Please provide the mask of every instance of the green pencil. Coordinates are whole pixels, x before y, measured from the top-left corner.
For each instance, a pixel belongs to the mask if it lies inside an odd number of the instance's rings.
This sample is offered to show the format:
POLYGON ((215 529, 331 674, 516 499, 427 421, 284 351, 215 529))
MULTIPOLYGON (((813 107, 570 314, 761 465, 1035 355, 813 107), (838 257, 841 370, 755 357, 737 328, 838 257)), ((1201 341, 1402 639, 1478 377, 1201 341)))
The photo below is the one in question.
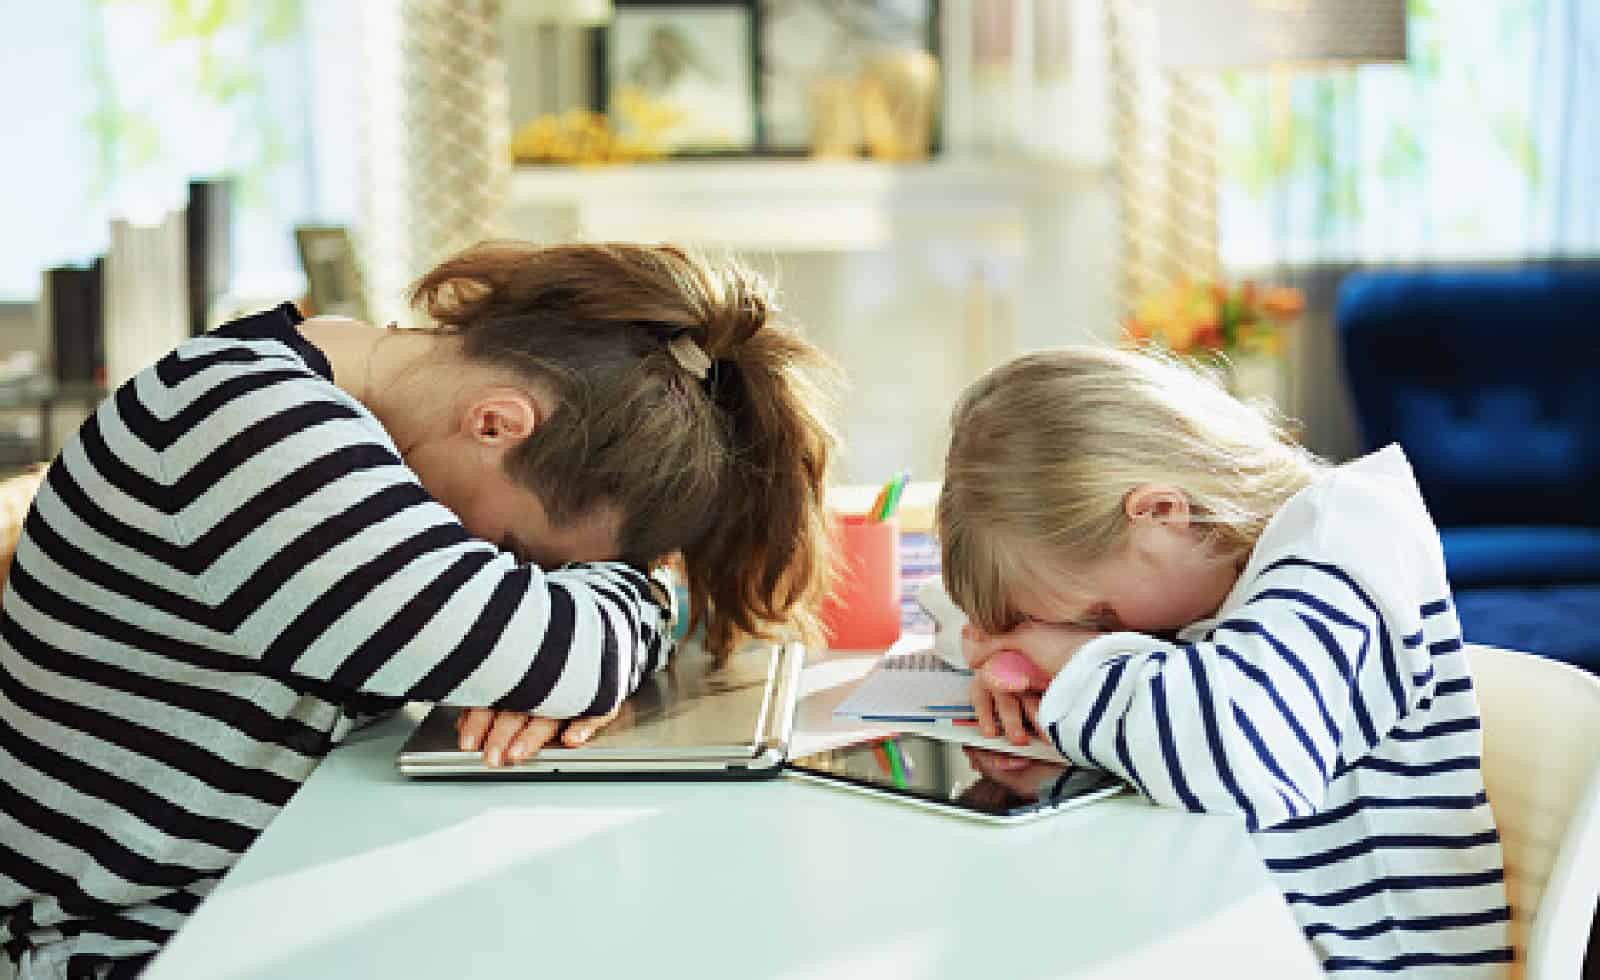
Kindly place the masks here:
POLYGON ((889 483, 882 508, 877 517, 878 521, 886 521, 894 514, 909 479, 909 470, 902 469, 889 483))
POLYGON ((905 770, 900 751, 896 742, 892 738, 884 740, 883 744, 890 762, 891 776, 896 788, 905 789, 907 785, 905 770))

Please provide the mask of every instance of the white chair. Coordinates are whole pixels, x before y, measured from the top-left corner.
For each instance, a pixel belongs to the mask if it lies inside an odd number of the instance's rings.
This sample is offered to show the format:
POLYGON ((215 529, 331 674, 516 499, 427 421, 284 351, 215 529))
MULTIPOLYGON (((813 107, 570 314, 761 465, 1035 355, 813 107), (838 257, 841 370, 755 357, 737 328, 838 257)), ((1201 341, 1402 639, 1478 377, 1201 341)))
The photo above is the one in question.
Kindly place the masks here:
POLYGON ((1518 958, 1511 975, 1529 980, 1574 980, 1579 976, 1600 894, 1600 678, 1563 663, 1517 652, 1468 643, 1466 650, 1483 721, 1483 768, 1488 797, 1498 825, 1506 866, 1506 882, 1512 914, 1511 937, 1518 958))

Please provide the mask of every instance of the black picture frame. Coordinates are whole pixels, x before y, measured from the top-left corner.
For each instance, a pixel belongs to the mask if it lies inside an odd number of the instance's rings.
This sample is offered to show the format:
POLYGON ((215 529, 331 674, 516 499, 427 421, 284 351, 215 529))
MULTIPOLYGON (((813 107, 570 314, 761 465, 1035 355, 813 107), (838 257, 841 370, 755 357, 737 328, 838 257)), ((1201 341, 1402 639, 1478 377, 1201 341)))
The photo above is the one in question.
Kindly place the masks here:
MULTIPOLYGON (((858 73, 872 45, 918 46, 940 58, 940 0, 755 0, 758 33, 755 49, 758 83, 758 109, 762 125, 763 149, 778 154, 810 152, 808 82, 825 76, 852 77, 858 73), (810 49, 785 59, 783 49, 793 44, 786 31, 809 44, 810 49)), ((940 141, 939 112, 934 112, 933 147, 936 151, 940 141)))
POLYGON ((756 49, 760 35, 759 0, 613 0, 612 20, 605 28, 595 29, 592 55, 596 109, 609 115, 613 125, 620 125, 615 99, 626 74, 647 76, 643 85, 660 89, 697 86, 722 77, 729 81, 703 129, 691 124, 682 136, 668 141, 665 150, 671 157, 739 157, 761 154, 764 144, 761 114, 761 75, 756 49), (721 125, 738 121, 726 140, 711 136, 721 125), (725 45, 735 36, 739 42, 731 50, 725 45))

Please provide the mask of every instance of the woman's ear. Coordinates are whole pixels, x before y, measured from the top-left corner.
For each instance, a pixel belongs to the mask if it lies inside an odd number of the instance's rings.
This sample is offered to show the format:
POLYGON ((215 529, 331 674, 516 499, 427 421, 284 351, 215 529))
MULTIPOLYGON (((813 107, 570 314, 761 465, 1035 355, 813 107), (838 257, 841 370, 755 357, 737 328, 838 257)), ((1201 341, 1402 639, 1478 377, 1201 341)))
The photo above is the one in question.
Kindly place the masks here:
POLYGON ((497 387, 484 392, 469 403, 463 422, 466 434, 484 448, 507 449, 520 444, 534 432, 545 416, 540 404, 527 392, 512 387, 497 387))
POLYGON ((1176 488, 1163 485, 1145 484, 1136 487, 1124 497, 1124 510, 1130 524, 1148 523, 1169 525, 1180 528, 1188 526, 1190 519, 1189 501, 1184 493, 1176 488))

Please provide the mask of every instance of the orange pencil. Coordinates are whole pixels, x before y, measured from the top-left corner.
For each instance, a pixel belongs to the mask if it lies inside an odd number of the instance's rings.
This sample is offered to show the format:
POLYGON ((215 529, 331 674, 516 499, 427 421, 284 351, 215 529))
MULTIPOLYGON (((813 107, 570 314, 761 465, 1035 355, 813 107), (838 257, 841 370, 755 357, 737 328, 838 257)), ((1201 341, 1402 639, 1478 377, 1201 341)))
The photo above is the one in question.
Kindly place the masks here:
POLYGON ((866 512, 866 516, 869 521, 875 521, 879 519, 878 515, 880 514, 890 492, 892 481, 883 486, 875 497, 871 506, 866 512))

